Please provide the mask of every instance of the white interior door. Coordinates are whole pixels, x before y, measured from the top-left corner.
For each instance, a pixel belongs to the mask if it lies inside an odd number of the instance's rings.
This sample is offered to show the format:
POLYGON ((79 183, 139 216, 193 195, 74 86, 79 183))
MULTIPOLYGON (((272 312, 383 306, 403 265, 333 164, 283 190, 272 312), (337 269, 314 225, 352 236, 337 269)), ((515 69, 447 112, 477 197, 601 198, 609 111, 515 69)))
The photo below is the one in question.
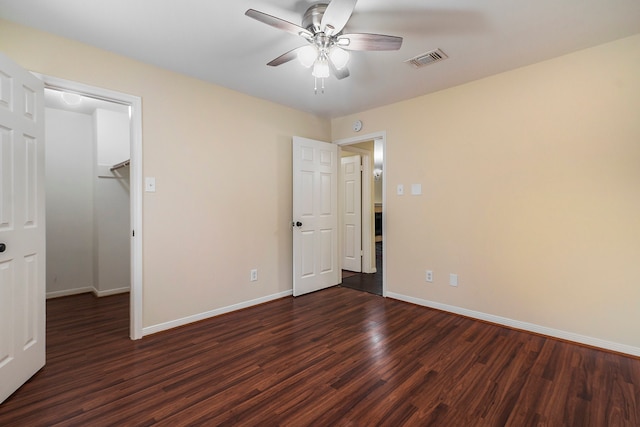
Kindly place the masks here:
POLYGON ((361 166, 361 155, 354 155, 347 157, 341 157, 341 181, 343 200, 342 216, 343 226, 343 236, 342 269, 357 272, 362 272, 362 216, 361 183, 362 179, 361 166))
POLYGON ((0 320, 0 403, 6 399, 45 364, 45 233, 44 198, 44 86, 41 81, 0 53, 0 244, 0 320))
POLYGON ((293 138, 293 295, 297 296, 336 285, 340 282, 340 273, 338 253, 338 164, 338 147, 330 143, 297 137, 293 138))

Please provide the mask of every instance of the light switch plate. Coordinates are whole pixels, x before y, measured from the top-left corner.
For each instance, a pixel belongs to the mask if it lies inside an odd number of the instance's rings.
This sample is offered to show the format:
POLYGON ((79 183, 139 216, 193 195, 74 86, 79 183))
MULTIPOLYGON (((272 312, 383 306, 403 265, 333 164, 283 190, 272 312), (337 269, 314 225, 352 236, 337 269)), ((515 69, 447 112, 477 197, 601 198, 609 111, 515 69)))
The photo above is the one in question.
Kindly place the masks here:
POLYGON ((411 194, 414 195, 421 195, 422 193, 422 189, 421 184, 412 184, 411 187, 411 194))
POLYGON ((155 177, 146 177, 145 180, 145 191, 148 192, 155 192, 156 190, 156 186, 155 177))
POLYGON ((450 278, 449 282, 450 286, 458 287, 458 275, 456 274, 450 274, 450 278))

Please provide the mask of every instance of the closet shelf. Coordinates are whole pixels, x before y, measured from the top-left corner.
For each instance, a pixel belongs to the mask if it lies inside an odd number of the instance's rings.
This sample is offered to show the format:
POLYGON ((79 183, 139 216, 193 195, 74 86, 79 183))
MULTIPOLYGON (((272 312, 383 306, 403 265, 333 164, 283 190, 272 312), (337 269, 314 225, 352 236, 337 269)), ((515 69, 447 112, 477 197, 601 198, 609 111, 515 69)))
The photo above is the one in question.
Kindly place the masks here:
POLYGON ((121 168, 126 167, 130 165, 130 159, 128 159, 124 161, 116 164, 111 167, 109 171, 113 171, 121 168))

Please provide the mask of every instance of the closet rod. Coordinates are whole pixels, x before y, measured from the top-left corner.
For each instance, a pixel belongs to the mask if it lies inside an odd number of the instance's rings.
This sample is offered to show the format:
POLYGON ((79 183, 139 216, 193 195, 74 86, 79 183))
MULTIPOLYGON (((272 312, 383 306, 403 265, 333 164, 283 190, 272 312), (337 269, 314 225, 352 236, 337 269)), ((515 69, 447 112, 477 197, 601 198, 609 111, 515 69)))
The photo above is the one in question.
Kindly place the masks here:
POLYGON ((110 168, 110 171, 113 171, 130 165, 130 159, 129 159, 122 162, 116 164, 110 168))

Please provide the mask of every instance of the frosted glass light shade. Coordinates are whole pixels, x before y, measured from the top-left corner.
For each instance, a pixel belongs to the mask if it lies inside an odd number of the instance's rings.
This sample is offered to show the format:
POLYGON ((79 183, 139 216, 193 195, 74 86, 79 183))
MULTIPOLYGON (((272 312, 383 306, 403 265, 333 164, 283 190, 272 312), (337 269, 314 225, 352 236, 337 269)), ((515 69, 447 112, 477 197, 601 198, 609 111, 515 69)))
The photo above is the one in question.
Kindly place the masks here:
POLYGON ((317 60, 314 64, 312 75, 317 78, 328 78, 330 74, 329 66, 327 61, 325 60, 317 60))
POLYGON ((308 45, 298 50, 297 57, 299 61, 304 67, 308 68, 312 66, 316 60, 318 56, 318 51, 316 47, 312 45, 308 45))
POLYGON ((82 98, 80 95, 72 93, 64 92, 62 92, 61 95, 62 99, 66 105, 74 106, 78 105, 82 102, 82 98))
POLYGON ((334 66, 339 70, 346 66, 350 56, 347 51, 336 46, 331 49, 329 56, 334 66))

